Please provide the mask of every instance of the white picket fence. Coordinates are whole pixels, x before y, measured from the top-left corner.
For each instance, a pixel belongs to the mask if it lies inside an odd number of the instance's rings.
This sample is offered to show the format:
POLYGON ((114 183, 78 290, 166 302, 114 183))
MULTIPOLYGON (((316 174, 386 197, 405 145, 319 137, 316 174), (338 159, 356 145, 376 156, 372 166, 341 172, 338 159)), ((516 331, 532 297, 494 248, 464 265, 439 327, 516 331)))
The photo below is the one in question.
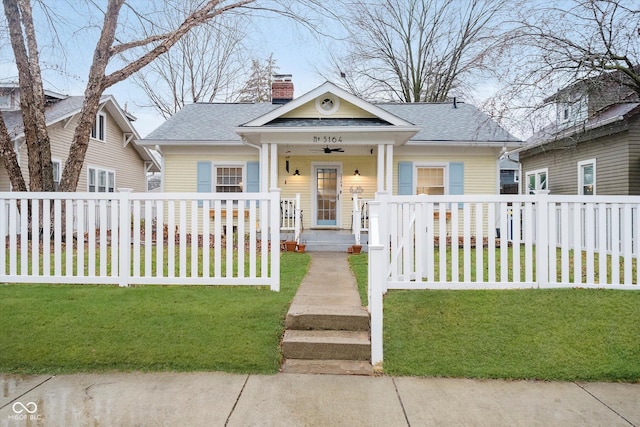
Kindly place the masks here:
POLYGON ((279 189, 266 193, 234 193, 230 194, 178 193, 0 193, 0 212, 6 218, 0 218, 0 235, 4 240, 0 246, 0 282, 11 283, 114 283, 124 287, 133 284, 239 285, 267 285, 273 290, 279 290, 280 276, 279 244, 281 211, 279 189), (271 252, 269 242, 276 242, 271 252))
POLYGON ((640 252, 640 197, 626 196, 556 196, 552 195, 438 196, 393 196, 378 194, 375 201, 369 201, 369 305, 372 329, 372 363, 382 362, 382 296, 389 289, 496 289, 519 288, 562 288, 571 287, 640 290, 638 259, 640 252))

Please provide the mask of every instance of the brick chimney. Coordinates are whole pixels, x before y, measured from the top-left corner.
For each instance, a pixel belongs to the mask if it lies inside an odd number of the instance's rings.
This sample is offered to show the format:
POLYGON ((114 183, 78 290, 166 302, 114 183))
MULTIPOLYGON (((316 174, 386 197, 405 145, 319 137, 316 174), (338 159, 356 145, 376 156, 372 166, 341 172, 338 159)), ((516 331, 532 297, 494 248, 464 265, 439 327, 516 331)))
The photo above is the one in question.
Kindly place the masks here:
POLYGON ((272 104, 285 104, 294 99, 294 86, 292 80, 292 75, 288 74, 277 74, 273 76, 272 91, 272 104))

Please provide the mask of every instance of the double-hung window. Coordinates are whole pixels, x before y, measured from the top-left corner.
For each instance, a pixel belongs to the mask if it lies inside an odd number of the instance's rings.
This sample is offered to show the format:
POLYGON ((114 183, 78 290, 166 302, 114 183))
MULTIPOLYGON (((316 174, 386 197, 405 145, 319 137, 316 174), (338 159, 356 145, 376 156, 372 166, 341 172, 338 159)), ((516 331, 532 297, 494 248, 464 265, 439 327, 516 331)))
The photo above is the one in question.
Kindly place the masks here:
POLYGON ((596 195, 596 160, 594 159, 578 162, 578 191, 580 195, 596 195))
POLYGON ((416 194, 439 195, 447 194, 446 187, 446 166, 416 166, 416 194))
POLYGON ((222 193, 236 193, 243 192, 243 166, 221 166, 215 166, 214 170, 215 182, 215 192, 222 193))
POLYGON ((59 160, 52 160, 53 177, 54 185, 55 190, 58 191, 60 183, 61 175, 61 161, 59 160))
POLYGON ((89 167, 88 170, 88 192, 115 192, 115 172, 109 170, 97 168, 89 167))
POLYGON ((528 194, 535 194, 536 191, 541 190, 548 190, 548 170, 546 167, 545 169, 541 169, 527 172, 526 174, 528 189, 528 194))
POLYGON ((105 142, 106 132, 106 115, 103 113, 98 113, 94 124, 91 131, 91 138, 101 141, 105 142))

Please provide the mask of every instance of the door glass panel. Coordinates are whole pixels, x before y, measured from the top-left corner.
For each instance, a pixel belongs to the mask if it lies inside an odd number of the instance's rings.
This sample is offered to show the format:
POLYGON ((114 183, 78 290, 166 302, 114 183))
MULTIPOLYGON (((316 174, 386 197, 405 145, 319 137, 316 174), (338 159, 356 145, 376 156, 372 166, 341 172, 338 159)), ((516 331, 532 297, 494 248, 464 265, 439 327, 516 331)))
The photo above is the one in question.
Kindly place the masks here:
POLYGON ((317 212, 316 217, 318 225, 337 225, 337 214, 336 210, 337 204, 337 184, 338 172, 337 168, 316 168, 317 192, 317 212))

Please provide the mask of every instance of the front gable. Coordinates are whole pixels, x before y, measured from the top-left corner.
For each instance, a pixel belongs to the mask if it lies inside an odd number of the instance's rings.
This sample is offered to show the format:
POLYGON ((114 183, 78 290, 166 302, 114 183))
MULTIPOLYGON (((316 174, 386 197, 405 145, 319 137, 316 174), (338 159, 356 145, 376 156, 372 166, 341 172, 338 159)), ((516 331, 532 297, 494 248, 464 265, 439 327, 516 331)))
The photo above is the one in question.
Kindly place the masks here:
POLYGON ((326 136, 326 131, 333 134, 340 133, 342 141, 356 145, 364 143, 370 144, 376 142, 400 145, 405 143, 421 129, 413 124, 375 105, 365 101, 336 86, 329 81, 317 88, 286 104, 235 128, 236 132, 248 143, 254 145, 264 142, 298 144, 308 144, 317 141, 318 135, 326 136))

